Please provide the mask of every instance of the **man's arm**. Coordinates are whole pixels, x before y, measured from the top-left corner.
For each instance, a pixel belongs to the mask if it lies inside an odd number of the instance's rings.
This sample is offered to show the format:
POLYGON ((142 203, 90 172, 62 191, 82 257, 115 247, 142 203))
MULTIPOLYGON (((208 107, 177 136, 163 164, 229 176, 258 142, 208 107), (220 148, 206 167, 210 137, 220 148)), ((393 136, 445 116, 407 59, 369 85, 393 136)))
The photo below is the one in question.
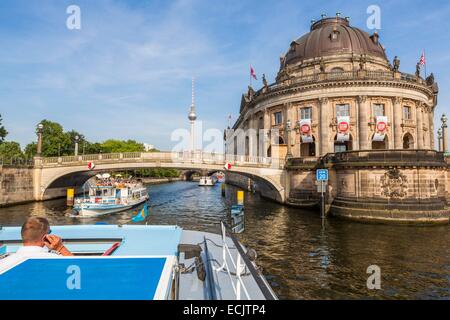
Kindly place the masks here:
POLYGON ((64 245, 61 238, 55 235, 46 235, 45 239, 45 243, 46 245, 49 249, 57 252, 63 256, 73 256, 73 255, 64 245))

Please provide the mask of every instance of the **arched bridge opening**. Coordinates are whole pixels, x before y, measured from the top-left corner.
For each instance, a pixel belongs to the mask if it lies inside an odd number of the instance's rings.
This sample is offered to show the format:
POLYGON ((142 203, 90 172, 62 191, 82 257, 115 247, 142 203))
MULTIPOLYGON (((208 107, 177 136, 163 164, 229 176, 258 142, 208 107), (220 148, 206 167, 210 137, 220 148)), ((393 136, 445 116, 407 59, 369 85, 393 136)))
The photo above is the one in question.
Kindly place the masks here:
MULTIPOLYGON (((94 170, 88 170, 85 166, 49 168, 43 168, 41 185, 40 200, 42 200, 65 196, 67 188, 75 188, 77 192, 83 192, 82 186, 92 177, 100 173, 119 171, 129 171, 156 167, 160 168, 175 169, 179 170, 187 176, 191 176, 195 173, 200 173, 203 175, 211 175, 220 172, 224 172, 223 165, 208 165, 197 167, 187 164, 179 164, 169 163, 166 165, 162 163, 158 165, 145 163, 134 163, 136 164, 109 165, 98 165, 94 170)), ((284 188, 279 177, 275 178, 259 173, 257 169, 236 166, 230 171, 226 171, 226 182, 240 187, 247 190, 249 178, 253 187, 265 197, 283 203, 285 199, 284 194, 284 188)))

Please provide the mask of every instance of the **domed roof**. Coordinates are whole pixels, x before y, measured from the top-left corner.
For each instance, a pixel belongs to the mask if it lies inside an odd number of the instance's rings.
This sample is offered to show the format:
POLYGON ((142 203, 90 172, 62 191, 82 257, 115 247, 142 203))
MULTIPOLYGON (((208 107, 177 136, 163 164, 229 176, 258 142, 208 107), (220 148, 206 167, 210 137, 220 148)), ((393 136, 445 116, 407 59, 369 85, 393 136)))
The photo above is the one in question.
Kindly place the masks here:
POLYGON ((292 42, 291 47, 285 57, 285 64, 295 63, 307 59, 339 54, 352 53, 359 55, 364 54, 381 58, 387 59, 384 49, 378 41, 378 33, 371 36, 367 33, 357 28, 350 26, 348 19, 344 19, 339 17, 325 18, 314 23, 311 27, 311 32, 292 42))

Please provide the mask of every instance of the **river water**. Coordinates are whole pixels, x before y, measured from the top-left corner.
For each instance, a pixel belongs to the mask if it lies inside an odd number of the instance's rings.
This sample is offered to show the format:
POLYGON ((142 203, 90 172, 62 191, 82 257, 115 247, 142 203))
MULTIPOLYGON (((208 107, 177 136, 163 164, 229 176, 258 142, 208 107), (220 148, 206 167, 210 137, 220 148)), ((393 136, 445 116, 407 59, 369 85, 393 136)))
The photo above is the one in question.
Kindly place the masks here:
MULTIPOLYGON (((245 245, 256 250, 258 254, 257 262, 268 280, 281 299, 450 299, 450 225, 436 226, 406 226, 356 223, 333 218, 322 221, 318 212, 286 207, 261 198, 258 194, 245 193, 246 231, 238 237, 245 245), (367 289, 367 267, 377 265, 381 270, 381 290, 371 290, 367 289)), ((168 184, 149 186, 150 200, 150 215, 147 222, 151 224, 177 224, 187 229, 218 232, 218 222, 227 216, 230 206, 236 202, 236 187, 226 185, 226 196, 222 198, 220 184, 213 187, 198 187, 195 182, 176 182, 168 184)), ((53 225, 72 224, 90 224, 100 221, 112 224, 128 223, 134 211, 93 219, 76 219, 66 215, 70 210, 66 208, 64 199, 0 208, 0 226, 21 225, 28 215, 45 215, 53 225)))

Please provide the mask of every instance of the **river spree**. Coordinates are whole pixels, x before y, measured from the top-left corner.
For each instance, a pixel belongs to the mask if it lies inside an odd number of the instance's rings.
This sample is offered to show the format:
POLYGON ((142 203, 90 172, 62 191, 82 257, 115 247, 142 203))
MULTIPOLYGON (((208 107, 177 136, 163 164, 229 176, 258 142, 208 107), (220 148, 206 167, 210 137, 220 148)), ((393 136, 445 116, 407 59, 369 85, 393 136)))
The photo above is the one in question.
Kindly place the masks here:
MULTIPOLYGON (((246 231, 239 237, 245 245, 256 250, 258 254, 257 261, 272 286, 281 299, 450 299, 450 226, 409 226, 365 224, 330 218, 323 222, 317 212, 285 207, 260 198, 257 194, 245 193, 246 231), (371 264, 381 267, 381 290, 368 290, 366 284, 368 275, 366 271, 371 264)), ((148 224, 177 224, 187 229, 218 232, 218 222, 227 216, 230 206, 236 202, 236 188, 227 185, 225 198, 221 197, 220 186, 199 188, 195 182, 177 182, 168 184, 149 186, 150 202, 148 224)), ((77 219, 65 215, 71 210, 66 208, 64 199, 0 208, 0 226, 21 225, 28 215, 45 215, 53 225, 72 224, 92 224, 100 221, 112 224, 130 223, 133 211, 92 219, 77 219)))

